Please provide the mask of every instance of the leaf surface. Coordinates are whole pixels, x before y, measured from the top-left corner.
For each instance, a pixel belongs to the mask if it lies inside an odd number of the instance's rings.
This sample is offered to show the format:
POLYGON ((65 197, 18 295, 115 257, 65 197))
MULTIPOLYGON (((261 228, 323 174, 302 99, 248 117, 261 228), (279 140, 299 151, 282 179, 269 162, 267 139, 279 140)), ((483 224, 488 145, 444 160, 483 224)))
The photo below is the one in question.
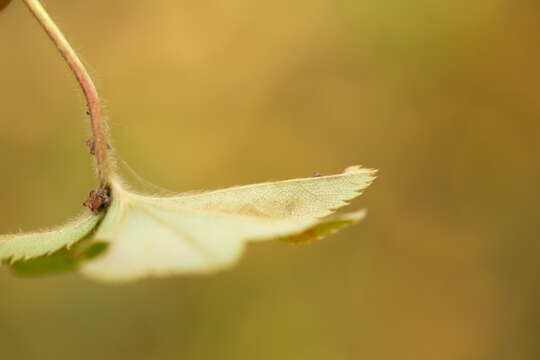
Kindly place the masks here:
POLYGON ((329 215, 337 209, 346 205, 348 201, 360 195, 363 190, 369 186, 374 179, 375 170, 353 166, 346 169, 344 173, 334 175, 288 180, 236 187, 193 195, 182 196, 159 200, 187 208, 235 214, 242 214, 276 219, 293 218, 303 219, 310 218, 318 218, 329 215))
POLYGON ((69 248, 89 234, 97 225, 102 216, 101 215, 85 214, 77 219, 61 227, 52 230, 40 232, 6 235, 0 236, 0 262, 14 262, 27 260, 51 254, 63 248, 69 248))
POLYGON ((174 197, 150 197, 129 192, 119 183, 113 184, 113 202, 95 235, 95 241, 109 243, 108 249, 102 255, 81 265, 81 271, 89 276, 106 281, 122 281, 184 273, 209 273, 229 267, 239 259, 247 242, 278 239, 290 242, 304 242, 321 238, 361 219, 364 214, 360 212, 319 219, 331 213, 359 194, 373 179, 373 171, 354 167, 338 175, 292 180, 238 187, 199 194, 174 197))

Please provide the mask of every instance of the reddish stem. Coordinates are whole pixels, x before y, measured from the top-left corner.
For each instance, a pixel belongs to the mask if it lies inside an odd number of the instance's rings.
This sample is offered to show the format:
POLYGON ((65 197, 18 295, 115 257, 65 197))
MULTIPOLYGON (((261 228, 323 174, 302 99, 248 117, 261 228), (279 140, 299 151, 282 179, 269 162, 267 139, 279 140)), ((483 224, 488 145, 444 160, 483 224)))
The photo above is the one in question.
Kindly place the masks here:
POLYGON ((112 160, 109 154, 109 148, 107 136, 107 129, 103 114, 101 102, 94 83, 84 65, 59 28, 51 18, 39 0, 23 0, 31 12, 46 32, 66 61, 76 78, 82 89, 87 103, 88 111, 90 118, 93 137, 92 141, 100 185, 104 189, 109 185, 112 174, 112 160))

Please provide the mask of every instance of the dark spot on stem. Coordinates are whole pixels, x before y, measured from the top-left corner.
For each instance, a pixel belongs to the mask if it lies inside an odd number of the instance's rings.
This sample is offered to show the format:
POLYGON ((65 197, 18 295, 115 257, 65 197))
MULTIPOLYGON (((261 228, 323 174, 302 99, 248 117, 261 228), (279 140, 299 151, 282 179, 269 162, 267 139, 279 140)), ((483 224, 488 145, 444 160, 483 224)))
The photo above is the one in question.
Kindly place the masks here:
POLYGON ((110 204, 111 200, 111 192, 109 187, 94 189, 90 191, 88 198, 83 204, 83 205, 91 210, 94 214, 98 214, 99 212, 107 209, 110 204))
POLYGON ((89 151, 91 155, 95 155, 95 139, 93 138, 91 138, 87 140, 86 139, 85 143, 89 149, 89 151))
MULTIPOLYGON (((85 141, 85 143, 89 149, 90 154, 94 156, 96 152, 96 141, 94 137, 91 138, 85 141)), ((110 150, 111 148, 111 147, 108 143, 107 145, 107 149, 110 150)))

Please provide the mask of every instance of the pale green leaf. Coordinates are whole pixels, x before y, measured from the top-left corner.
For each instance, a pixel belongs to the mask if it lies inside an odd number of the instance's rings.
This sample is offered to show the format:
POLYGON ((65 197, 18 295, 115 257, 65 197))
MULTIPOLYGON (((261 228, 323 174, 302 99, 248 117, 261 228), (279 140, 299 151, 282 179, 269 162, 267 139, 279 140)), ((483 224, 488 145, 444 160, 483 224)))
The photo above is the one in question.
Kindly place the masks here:
POLYGON ((360 195, 363 190, 369 186, 374 179, 375 170, 362 168, 358 166, 351 166, 341 174, 281 181, 236 187, 193 195, 183 196, 158 200, 191 209, 215 211, 234 214, 241 214, 279 219, 290 218, 318 218, 329 215, 335 210, 346 205, 348 201, 360 195))
POLYGON ((199 194, 174 197, 150 197, 128 192, 118 181, 113 184, 113 202, 95 235, 95 241, 109 243, 108 249, 102 255, 81 265, 81 271, 89 276, 106 281, 128 281, 146 277, 185 273, 209 273, 229 267, 239 259, 247 242, 277 239, 293 242, 300 242, 320 238, 333 232, 340 228, 360 220, 364 216, 361 212, 318 220, 345 205, 371 183, 374 174, 372 170, 353 167, 337 175, 292 180, 238 187, 199 194))
POLYGON ((31 259, 43 256, 49 255, 63 248, 69 248, 89 234, 95 228, 102 216, 101 215, 85 214, 85 215, 61 227, 48 231, 7 235, 0 236, 0 262, 9 262, 13 263, 18 261, 31 259))

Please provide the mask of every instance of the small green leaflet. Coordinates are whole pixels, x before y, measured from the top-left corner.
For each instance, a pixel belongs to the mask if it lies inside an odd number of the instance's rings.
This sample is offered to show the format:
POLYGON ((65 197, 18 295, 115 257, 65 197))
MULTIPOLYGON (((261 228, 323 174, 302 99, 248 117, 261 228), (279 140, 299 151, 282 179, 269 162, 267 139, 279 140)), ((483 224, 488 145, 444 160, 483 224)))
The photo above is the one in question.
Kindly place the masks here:
POLYGON ((330 216, 320 221, 315 225, 297 234, 288 235, 278 239, 285 242, 300 244, 322 239, 323 238, 332 234, 347 226, 351 225, 363 219, 367 212, 363 210, 355 212, 330 216))
POLYGON ((265 183, 207 192, 195 195, 182 195, 174 197, 155 197, 138 194, 127 190, 120 180, 112 183, 112 203, 101 222, 98 216, 88 216, 57 230, 38 234, 14 235, 0 238, 0 260, 16 260, 32 258, 52 253, 60 249, 69 247, 93 232, 85 246, 101 249, 95 256, 80 256, 87 250, 68 251, 79 272, 98 280, 112 282, 131 281, 149 277, 159 277, 178 274, 210 273, 231 267, 239 260, 248 242, 280 240, 292 243, 300 243, 320 239, 362 219, 366 215, 363 211, 340 215, 329 216, 337 209, 346 205, 348 201, 358 196, 374 179, 374 171, 356 166, 348 168, 343 174, 265 183))

